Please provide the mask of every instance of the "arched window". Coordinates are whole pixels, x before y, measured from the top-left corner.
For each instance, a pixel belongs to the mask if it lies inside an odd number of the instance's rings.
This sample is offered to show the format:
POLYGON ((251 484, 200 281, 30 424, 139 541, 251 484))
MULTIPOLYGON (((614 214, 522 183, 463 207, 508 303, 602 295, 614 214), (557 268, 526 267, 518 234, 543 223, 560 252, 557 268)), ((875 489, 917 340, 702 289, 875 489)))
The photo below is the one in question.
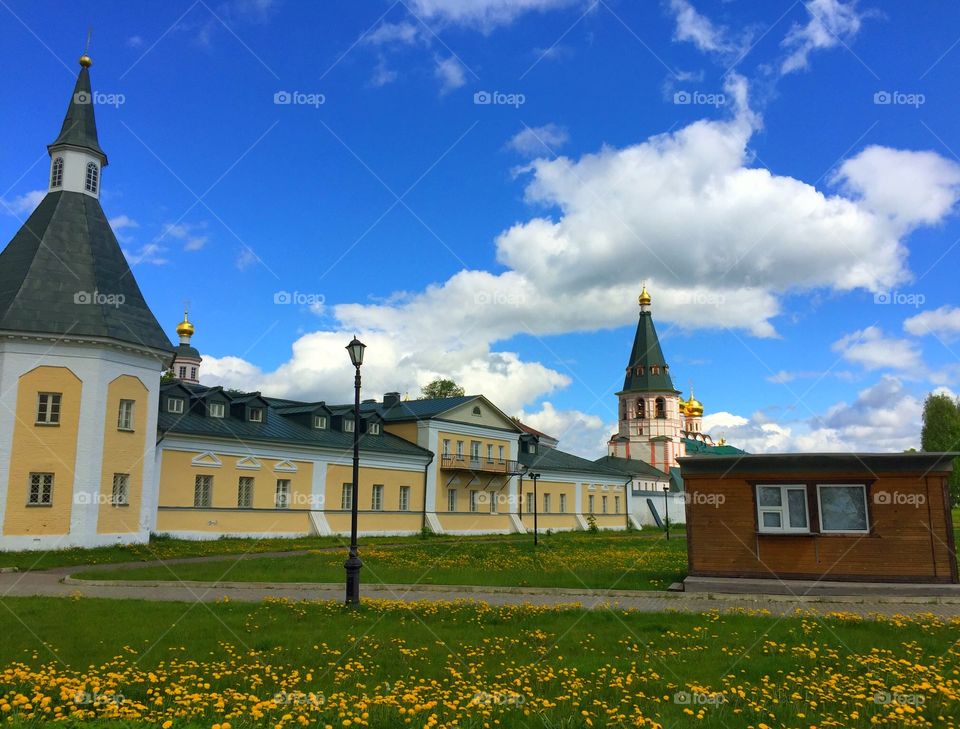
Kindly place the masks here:
POLYGON ((85 190, 88 192, 95 194, 98 192, 99 170, 97 163, 91 161, 86 165, 85 190))
POLYGON ((665 403, 665 399, 662 397, 657 397, 655 403, 655 418, 666 418, 665 403))
POLYGON ((62 157, 56 157, 53 161, 51 169, 51 173, 50 188, 58 188, 62 186, 63 180, 63 167, 64 163, 62 157))
POLYGON ((646 407, 644 398, 637 401, 637 410, 638 418, 642 419, 646 419, 646 407))
POLYGON ((472 414, 475 416, 481 416, 482 412, 479 406, 475 406, 472 410, 472 414))

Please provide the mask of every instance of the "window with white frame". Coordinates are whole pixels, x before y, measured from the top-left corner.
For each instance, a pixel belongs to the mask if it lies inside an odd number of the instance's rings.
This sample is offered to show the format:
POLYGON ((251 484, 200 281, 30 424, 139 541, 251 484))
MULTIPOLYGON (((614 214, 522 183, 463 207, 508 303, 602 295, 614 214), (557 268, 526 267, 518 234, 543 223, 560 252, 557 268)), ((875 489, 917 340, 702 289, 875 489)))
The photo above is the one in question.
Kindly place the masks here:
POLYGON ((399 511, 408 511, 410 507, 410 498, 411 486, 401 486, 399 493, 399 511))
POLYGON ((211 504, 213 481, 213 475, 196 475, 195 482, 194 507, 209 508, 211 504))
POLYGON ((487 461, 492 464, 493 461, 493 445, 491 444, 486 445, 487 461))
POLYGON ((469 495, 469 508, 470 512, 475 513, 478 511, 479 497, 479 492, 476 490, 470 490, 469 495))
POLYGON ((458 457, 462 458, 464 450, 464 442, 458 439, 457 444, 456 452, 458 457))
POLYGON ((252 508, 253 504, 254 477, 240 477, 238 483, 238 495, 237 504, 239 508, 252 508))
POLYGON ((451 488, 447 491, 448 501, 447 508, 448 512, 455 512, 457 509, 457 494, 456 490, 451 488))
POLYGON ((180 380, 186 379, 186 376, 187 370, 186 366, 180 366, 178 372, 179 370, 179 374, 178 376, 180 380))
POLYGON ((607 515, 608 511, 608 498, 605 494, 602 497, 602 513, 607 515))
POLYGON ((99 167, 96 162, 91 161, 86 165, 85 190, 90 193, 97 194, 99 181, 99 167))
POLYGON ((30 473, 29 477, 27 506, 52 506, 52 492, 54 480, 54 474, 50 473, 30 473))
POLYGON ((547 493, 543 493, 543 513, 550 513, 551 505, 551 494, 547 493))
POLYGON ((559 513, 566 513, 567 509, 567 498, 566 494, 559 494, 559 513))
POLYGON ((174 414, 182 414, 184 411, 184 399, 177 397, 169 397, 167 400, 167 411, 174 414))
POLYGON ((211 418, 219 418, 221 419, 225 417, 225 404, 222 402, 217 401, 209 403, 208 413, 211 418))
POLYGON ((56 157, 53 161, 51 168, 51 173, 50 188, 58 188, 62 186, 63 180, 63 175, 64 161, 62 157, 56 157))
POLYGON ((504 461, 504 447, 505 446, 502 445, 498 446, 498 461, 501 463, 505 462, 504 461))
POLYGON ((478 441, 471 441, 471 460, 475 462, 480 461, 480 453, 481 443, 478 441))
POLYGON ((620 498, 617 494, 614 497, 614 513, 619 515, 620 511, 620 498))
POLYGON ((117 426, 119 430, 128 431, 133 431, 133 426, 134 406, 135 400, 121 399, 119 403, 118 416, 118 422, 117 426))
POLYGON ((809 532, 809 521, 806 486, 802 484, 769 485, 762 484, 756 487, 759 531, 776 533, 789 532, 809 532))
POLYGON ((376 484, 372 486, 371 509, 377 511, 383 510, 383 494, 384 486, 382 485, 376 484))
POLYGON ((327 426, 327 420, 326 416, 322 415, 313 415, 313 425, 314 429, 325 429, 327 426))
POLYGON ((528 514, 533 514, 535 507, 534 495, 531 491, 526 494, 526 508, 528 514))
POLYGON ((278 479, 276 483, 275 504, 276 508, 281 509, 286 509, 290 507, 291 487, 291 483, 289 479, 278 479))
POLYGON ((367 429, 367 433, 371 435, 379 435, 381 431, 381 427, 379 423, 368 423, 367 429))
POLYGON ((249 408, 249 422, 259 423, 263 422, 264 413, 264 409, 260 407, 249 408))
POLYGON ((820 520, 820 530, 824 533, 869 533, 869 522, 867 508, 866 486, 862 484, 817 484, 817 491, 820 520))
POLYGON ((443 439, 442 452, 443 456, 448 456, 450 453, 450 439, 443 439))
POLYGON ((495 514, 498 512, 497 495, 496 491, 490 491, 488 495, 489 495, 490 505, 490 513, 495 514))
POLYGON ((111 498, 111 505, 116 507, 129 505, 129 474, 121 473, 115 473, 113 476, 111 498))
POLYGON ((354 432, 355 426, 354 420, 350 419, 343 419, 343 431, 349 433, 354 432))
POLYGON ((595 513, 595 495, 588 495, 588 513, 591 514, 595 513))
POLYGON ((61 393, 43 392, 38 393, 36 424, 48 425, 58 425, 60 422, 61 398, 61 393))
POLYGON ((341 510, 352 510, 353 488, 352 483, 342 483, 341 500, 341 510))

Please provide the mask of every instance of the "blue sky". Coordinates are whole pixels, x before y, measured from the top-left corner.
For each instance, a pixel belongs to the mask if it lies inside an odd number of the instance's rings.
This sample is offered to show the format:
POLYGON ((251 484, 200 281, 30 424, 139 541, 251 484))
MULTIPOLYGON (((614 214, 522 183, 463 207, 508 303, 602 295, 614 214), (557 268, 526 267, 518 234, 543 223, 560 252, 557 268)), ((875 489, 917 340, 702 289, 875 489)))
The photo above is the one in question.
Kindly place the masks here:
POLYGON ((154 6, 114 2, 71 4, 4 0, 0 18, 10 72, 3 121, 0 238, 9 240, 42 194, 48 161, 45 148, 58 132, 89 26, 101 144, 110 156, 101 198, 154 313, 172 331, 188 300, 208 381, 295 397, 347 400, 352 382, 343 347, 356 330, 368 342, 367 393, 411 392, 437 375, 451 376, 585 454, 602 454, 632 338, 639 287, 646 280, 676 386, 686 392, 692 380, 713 433, 752 450, 892 450, 917 443, 921 398, 935 388, 957 389, 960 316, 956 303, 960 131, 956 123, 960 9, 938 4, 936 12, 831 0, 771 3, 601 0, 408 0, 404 2, 176 1, 154 6))

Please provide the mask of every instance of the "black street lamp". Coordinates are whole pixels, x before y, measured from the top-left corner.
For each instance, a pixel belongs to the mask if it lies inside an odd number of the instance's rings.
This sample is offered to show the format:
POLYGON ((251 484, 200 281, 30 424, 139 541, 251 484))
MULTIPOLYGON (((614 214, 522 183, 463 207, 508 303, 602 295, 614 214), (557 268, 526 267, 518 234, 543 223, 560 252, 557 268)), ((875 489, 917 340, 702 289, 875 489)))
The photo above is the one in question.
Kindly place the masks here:
POLYGON ((537 491, 537 482, 541 475, 541 474, 534 472, 528 472, 527 474, 533 483, 533 505, 534 527, 534 542, 535 546, 538 545, 538 514, 537 491))
POLYGON ((664 485, 663 488, 664 496, 665 518, 666 539, 669 541, 670 537, 669 498, 668 496, 670 488, 669 485, 664 485))
POLYGON ((354 406, 352 495, 351 502, 351 540, 348 558, 344 565, 346 573, 346 604, 360 604, 360 571, 362 567, 362 563, 358 555, 357 537, 358 533, 358 493, 359 471, 359 450, 361 419, 360 413, 361 367, 366 346, 355 336, 347 347, 351 361, 355 368, 355 399, 354 406))

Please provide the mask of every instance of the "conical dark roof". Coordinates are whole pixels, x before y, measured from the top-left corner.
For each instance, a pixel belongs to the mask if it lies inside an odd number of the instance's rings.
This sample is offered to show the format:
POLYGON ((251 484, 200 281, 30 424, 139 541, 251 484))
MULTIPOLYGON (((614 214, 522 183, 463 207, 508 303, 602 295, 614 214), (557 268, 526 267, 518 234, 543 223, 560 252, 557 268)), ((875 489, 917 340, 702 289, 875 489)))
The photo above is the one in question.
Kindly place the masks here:
POLYGON ((106 155, 99 144, 95 120, 93 98, 88 66, 81 67, 59 136, 48 148, 52 149, 61 145, 67 145, 87 149, 102 157, 106 165, 106 155))
POLYGON ((171 343, 145 301, 123 253, 97 199, 81 192, 49 192, 0 255, 0 331, 24 332, 105 338, 167 352, 173 351, 171 343))
POLYGON ((650 310, 641 310, 639 320, 622 392, 630 392, 675 391, 659 341, 650 310), (652 374, 651 366, 657 366, 657 374, 652 374))

